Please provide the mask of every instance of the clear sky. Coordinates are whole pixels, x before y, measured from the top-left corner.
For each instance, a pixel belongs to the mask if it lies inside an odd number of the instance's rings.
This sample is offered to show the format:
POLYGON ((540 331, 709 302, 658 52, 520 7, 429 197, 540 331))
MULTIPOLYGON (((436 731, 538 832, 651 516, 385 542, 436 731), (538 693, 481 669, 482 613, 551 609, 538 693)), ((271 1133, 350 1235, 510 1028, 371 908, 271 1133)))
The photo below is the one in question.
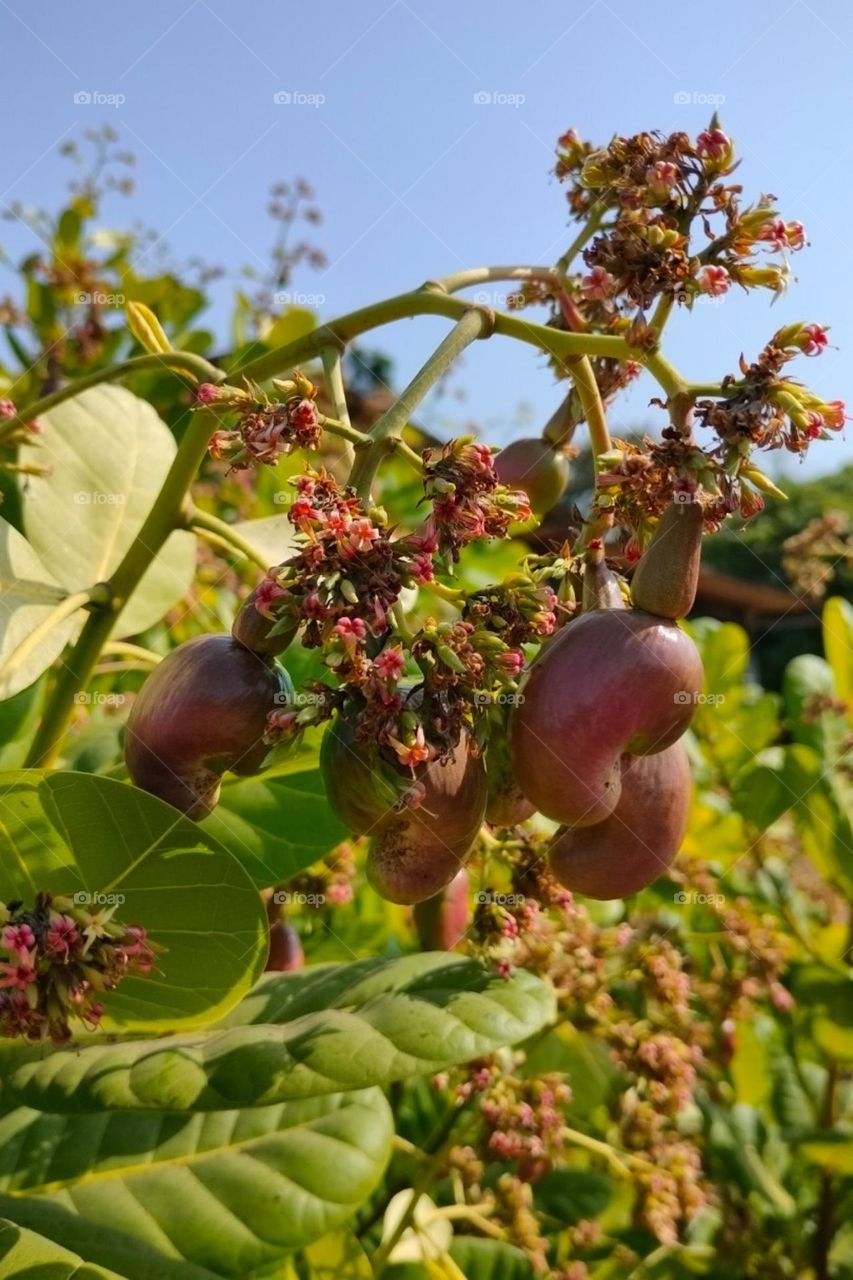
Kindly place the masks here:
MULTIPOLYGON (((464 266, 508 261, 553 263, 568 240, 563 191, 550 174, 555 136, 570 126, 597 141, 646 128, 700 130, 716 103, 743 160, 739 176, 749 196, 773 191, 785 216, 805 222, 812 246, 792 259, 799 283, 770 310, 767 295, 733 296, 673 319, 666 350, 688 377, 706 380, 734 370, 741 350, 751 357, 778 326, 796 319, 829 322, 836 349, 791 370, 829 398, 842 397, 853 410, 853 135, 853 6, 845 0, 718 0, 714 3, 616 0, 329 0, 315 5, 272 0, 148 0, 143 5, 95 0, 0 0, 5 134, 1 200, 23 199, 54 207, 67 174, 56 153, 63 139, 108 119, 139 158, 133 214, 165 233, 176 258, 198 253, 229 266, 262 262, 271 237, 264 199, 271 180, 304 175, 315 186, 325 219, 315 236, 330 258, 326 272, 302 272, 294 287, 321 296, 324 319, 464 266), (119 105, 74 102, 80 94, 123 96, 119 105)), ((500 338, 472 348, 453 384, 467 395, 431 411, 478 423, 495 443, 545 420, 560 396, 536 352, 500 338)), ((447 327, 436 319, 418 319, 379 332, 375 341, 395 358, 398 385, 411 374, 447 327)), ((646 407, 655 387, 643 380, 612 414, 616 429, 659 421, 646 407)), ((852 457, 853 425, 845 438, 813 449, 807 472, 831 470, 852 457)), ((214 319, 223 330, 228 283, 221 283, 214 319)), ((24 241, 5 223, 0 238, 16 253, 24 241)), ((105 211, 119 223, 129 209, 115 198, 105 211)))

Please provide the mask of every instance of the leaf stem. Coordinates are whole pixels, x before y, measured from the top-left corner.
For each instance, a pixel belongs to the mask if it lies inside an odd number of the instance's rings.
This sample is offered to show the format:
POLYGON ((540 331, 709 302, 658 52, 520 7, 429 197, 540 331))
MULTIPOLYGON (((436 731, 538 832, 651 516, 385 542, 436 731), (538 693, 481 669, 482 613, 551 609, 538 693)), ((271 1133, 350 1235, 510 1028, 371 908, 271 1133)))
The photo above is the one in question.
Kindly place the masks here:
POLYGON ((96 370, 80 377, 47 395, 22 408, 16 416, 5 420, 0 428, 0 443, 17 429, 84 391, 100 384, 117 381, 133 373, 162 368, 173 369, 177 372, 184 371, 199 380, 217 384, 225 380, 225 373, 194 352, 170 351, 133 357, 118 364, 96 370))
POLYGON ((186 528, 203 534, 213 534, 219 543, 254 563, 266 573, 269 567, 264 556, 229 524, 221 519, 188 503, 184 505, 183 519, 186 528))

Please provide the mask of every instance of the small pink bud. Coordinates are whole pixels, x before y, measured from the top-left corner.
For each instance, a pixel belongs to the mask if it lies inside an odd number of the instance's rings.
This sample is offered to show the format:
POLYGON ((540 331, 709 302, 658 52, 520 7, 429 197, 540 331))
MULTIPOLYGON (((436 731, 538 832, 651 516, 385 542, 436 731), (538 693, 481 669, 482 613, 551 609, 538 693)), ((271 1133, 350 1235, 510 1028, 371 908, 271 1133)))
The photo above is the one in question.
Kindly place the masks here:
POLYGON ((214 402, 219 399, 220 393, 219 389, 213 384, 209 383, 202 383, 196 390, 196 401, 202 404, 209 404, 214 402))
POLYGON ((606 300, 612 293, 614 282, 613 276, 603 267, 598 266, 593 268, 589 274, 582 278, 582 290, 586 298, 590 300, 606 300))
POLYGON ((8 399, 0 399, 0 418, 11 418, 16 416, 17 410, 12 400, 8 399))

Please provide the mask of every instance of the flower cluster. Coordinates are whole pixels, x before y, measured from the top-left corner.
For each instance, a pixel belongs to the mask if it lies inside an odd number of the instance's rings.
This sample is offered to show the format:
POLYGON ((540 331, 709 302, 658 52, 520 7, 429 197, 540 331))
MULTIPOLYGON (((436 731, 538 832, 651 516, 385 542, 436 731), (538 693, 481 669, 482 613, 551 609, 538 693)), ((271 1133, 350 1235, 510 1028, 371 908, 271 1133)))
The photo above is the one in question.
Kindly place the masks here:
POLYGON ((531 514, 527 495, 499 484, 491 448, 476 443, 468 436, 447 442, 442 448, 424 450, 424 493, 433 506, 426 524, 426 536, 436 544, 440 552, 456 560, 460 548, 479 538, 505 537, 512 523, 529 519, 531 514))
POLYGON ((814 601, 823 598, 839 564, 853 565, 853 530, 848 515, 843 511, 831 510, 808 522, 802 529, 784 541, 782 563, 784 571, 798 593, 814 601))
POLYGON ((91 1030, 97 1028, 105 1011, 100 995, 116 987, 128 973, 148 974, 154 969, 157 946, 149 941, 142 926, 124 926, 113 920, 115 905, 92 911, 68 898, 39 894, 32 909, 19 902, 0 904, 0 1035, 38 1041, 48 1039, 60 1045, 72 1036, 71 1022, 78 1021, 91 1030))
POLYGON ((237 415, 237 424, 231 429, 214 431, 209 444, 210 453, 216 460, 227 460, 233 469, 262 465, 275 465, 279 458, 296 449, 316 449, 322 440, 322 421, 315 403, 317 388, 297 370, 288 381, 274 380, 273 384, 283 399, 272 401, 260 387, 249 384, 246 390, 203 384, 196 391, 197 404, 224 416, 237 415))

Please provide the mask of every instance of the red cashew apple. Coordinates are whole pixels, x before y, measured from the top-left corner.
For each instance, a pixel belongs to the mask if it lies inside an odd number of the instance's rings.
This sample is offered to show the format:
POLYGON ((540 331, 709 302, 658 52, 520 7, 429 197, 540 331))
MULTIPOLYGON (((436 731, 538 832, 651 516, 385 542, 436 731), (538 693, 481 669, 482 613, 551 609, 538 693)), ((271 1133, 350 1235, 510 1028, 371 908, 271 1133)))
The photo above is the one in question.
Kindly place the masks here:
POLYGON ((621 762, 623 755, 646 755, 662 751, 680 737, 690 723, 703 678, 701 660, 693 641, 674 624, 636 609, 595 609, 567 625, 545 648, 531 666, 510 719, 510 760, 520 789, 543 815, 571 827, 598 824, 614 810, 621 794, 621 762))
POLYGON ((532 511, 537 515, 542 515, 553 507, 562 495, 568 484, 570 467, 568 457, 543 438, 524 438, 511 442, 495 456, 495 468, 499 482, 512 489, 519 489, 527 494, 532 511))
POLYGON ((686 829, 690 804, 691 782, 687 752, 682 742, 678 742, 653 755, 627 757, 623 760, 620 799, 611 815, 596 825, 561 829, 552 842, 549 860, 552 871, 561 884, 575 893, 604 900, 629 896, 650 884, 668 870, 678 852, 686 829))
POLYGON ((647 548, 641 557, 632 579, 631 594, 634 604, 642 610, 670 619, 686 617, 695 601, 701 557, 704 516, 701 504, 688 494, 678 495, 664 513, 647 548))
POLYGON ((282 700, 283 674, 266 660, 252 653, 227 634, 199 635, 177 647, 152 671, 134 702, 126 725, 125 758, 132 783, 168 802, 191 818, 201 819, 211 812, 218 799, 221 775, 227 770, 240 774, 258 773, 271 748, 264 741, 267 714, 282 700))
POLYGON ((355 835, 369 834, 372 838, 366 865, 367 878, 380 895, 396 903, 412 905, 441 892, 467 860, 482 823, 486 805, 487 785, 483 760, 469 752, 465 734, 447 761, 434 760, 416 767, 410 785, 418 790, 413 803, 400 807, 400 796, 410 775, 357 741, 352 724, 339 717, 324 736, 321 764, 330 806, 355 835))
POLYGON ((422 950, 452 950, 464 938, 471 920, 471 915, 468 901, 469 881, 468 871, 462 867, 442 892, 415 905, 413 915, 416 931, 422 950))

